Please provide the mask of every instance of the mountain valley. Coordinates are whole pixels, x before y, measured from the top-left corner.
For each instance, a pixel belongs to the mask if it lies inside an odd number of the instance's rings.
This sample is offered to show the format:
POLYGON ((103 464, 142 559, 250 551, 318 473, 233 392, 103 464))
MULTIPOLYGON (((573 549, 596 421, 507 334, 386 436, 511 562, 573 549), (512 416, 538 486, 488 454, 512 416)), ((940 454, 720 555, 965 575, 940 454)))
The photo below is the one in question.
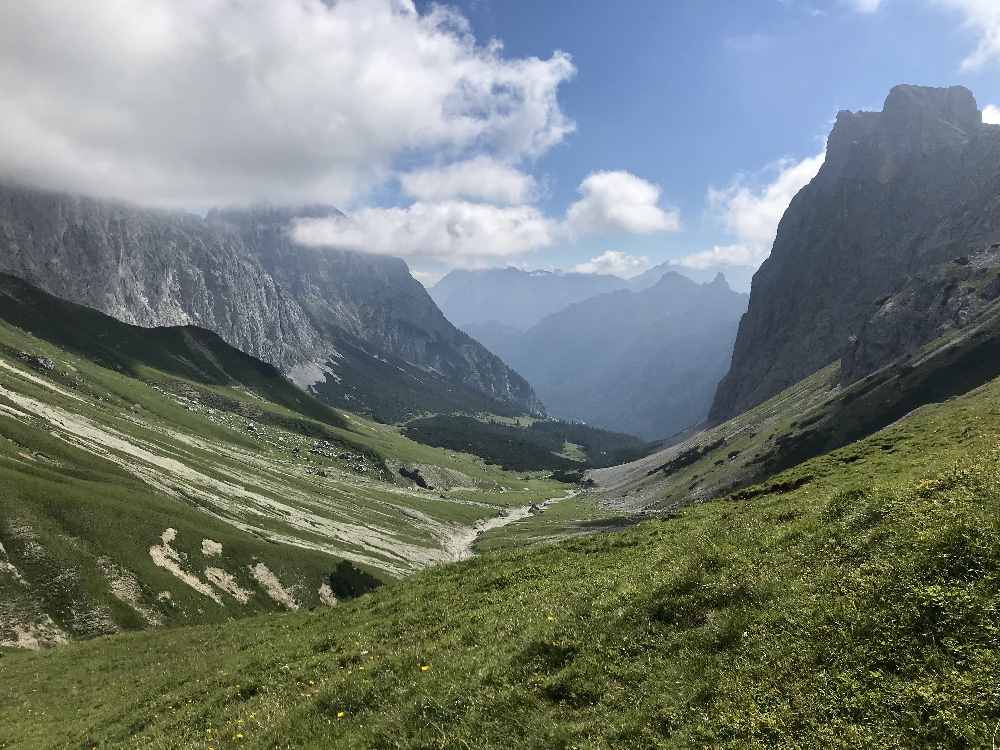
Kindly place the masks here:
POLYGON ((670 271, 655 284, 639 291, 619 290, 580 301, 547 317, 517 337, 508 332, 494 337, 488 329, 467 329, 529 380, 553 416, 589 423, 656 441, 704 422, 718 382, 727 371, 739 321, 746 309, 747 296, 733 292, 720 274, 712 282, 701 285, 670 271))
MULTIPOLYGON (((504 258, 523 235, 585 244, 627 224, 639 235, 681 230, 659 188, 624 172, 596 172, 583 181, 563 220, 542 216, 539 182, 498 157, 394 176, 410 207, 268 206, 187 213, 4 183, 0 190, 0 748, 588 748, 988 748, 1000 718, 1000 127, 988 123, 968 88, 892 88, 881 112, 840 112, 818 173, 783 203, 765 190, 765 203, 786 205, 772 249, 745 294, 688 260, 667 261, 629 278, 597 273, 485 268, 483 258, 504 258), (307 247, 295 238, 297 220, 329 221, 335 239, 369 230, 374 215, 378 236, 453 270, 427 291, 403 259, 341 241, 307 247), (434 233, 418 222, 437 217, 428 185, 445 193, 446 245, 412 251, 434 233), (503 197, 488 205, 466 169, 503 178, 503 197), (504 228, 496 250, 477 246, 482 216, 504 228), (628 194, 625 209, 602 213, 602 184, 628 194)), ((459 16, 414 11, 471 35, 459 16)), ((737 182, 713 200, 757 195, 737 182)), ((475 60, 499 61, 499 41, 475 60)))

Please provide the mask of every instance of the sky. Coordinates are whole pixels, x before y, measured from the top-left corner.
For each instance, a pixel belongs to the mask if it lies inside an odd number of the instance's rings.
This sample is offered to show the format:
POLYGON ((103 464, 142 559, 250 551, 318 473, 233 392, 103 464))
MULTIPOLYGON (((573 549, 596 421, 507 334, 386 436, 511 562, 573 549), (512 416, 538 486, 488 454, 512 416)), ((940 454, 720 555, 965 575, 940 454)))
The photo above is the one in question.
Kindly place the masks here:
POLYGON ((197 212, 219 205, 326 203, 346 211, 346 218, 301 220, 291 229, 299 242, 401 256, 427 285, 451 269, 505 266, 635 274, 668 260, 695 271, 721 270, 745 280, 768 254, 780 216, 793 196, 822 166, 825 139, 838 109, 878 109, 896 83, 969 86, 988 120, 1000 120, 1000 4, 992 0, 460 0, 442 4, 410 0, 37 0, 0 5, 0 122, 0 179, 197 212))

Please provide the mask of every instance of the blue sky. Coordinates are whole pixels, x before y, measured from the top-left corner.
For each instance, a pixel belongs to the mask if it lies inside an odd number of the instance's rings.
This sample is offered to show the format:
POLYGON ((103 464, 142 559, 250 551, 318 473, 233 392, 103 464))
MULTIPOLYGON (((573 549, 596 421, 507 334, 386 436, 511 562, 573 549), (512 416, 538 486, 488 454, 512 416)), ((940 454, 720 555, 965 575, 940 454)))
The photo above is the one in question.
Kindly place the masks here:
POLYGON ((623 169, 663 186, 663 202, 679 208, 683 225, 679 232, 645 235, 614 233, 567 242, 517 260, 522 263, 568 267, 611 248, 646 257, 655 262, 683 256, 732 239, 706 204, 710 187, 724 188, 743 173, 752 185, 774 179, 767 167, 783 157, 797 161, 819 152, 838 109, 878 109, 894 84, 968 85, 983 106, 1000 100, 1000 67, 995 63, 964 71, 961 65, 979 43, 976 30, 965 26, 966 16, 958 9, 912 0, 885 0, 875 12, 860 12, 848 2, 651 0, 611 3, 596 0, 463 0, 458 3, 479 38, 499 37, 508 56, 549 55, 554 48, 570 52, 578 73, 560 89, 560 103, 578 129, 533 165, 533 171, 545 175, 549 191, 543 203, 548 213, 559 214, 578 197, 576 187, 590 171, 623 169))
POLYGON ((437 5, 421 0, 132 0, 127 3, 35 0, 0 4, 0 122, 0 179, 199 212, 218 205, 326 203, 344 209, 347 218, 296 221, 292 230, 298 242, 403 257, 426 284, 455 267, 519 266, 633 273, 668 259, 705 274, 720 270, 744 282, 769 251, 775 228, 790 198, 822 165, 824 139, 839 109, 878 109, 893 84, 967 85, 991 118, 1000 120, 1000 86, 1000 1, 983 0, 459 0, 437 5))

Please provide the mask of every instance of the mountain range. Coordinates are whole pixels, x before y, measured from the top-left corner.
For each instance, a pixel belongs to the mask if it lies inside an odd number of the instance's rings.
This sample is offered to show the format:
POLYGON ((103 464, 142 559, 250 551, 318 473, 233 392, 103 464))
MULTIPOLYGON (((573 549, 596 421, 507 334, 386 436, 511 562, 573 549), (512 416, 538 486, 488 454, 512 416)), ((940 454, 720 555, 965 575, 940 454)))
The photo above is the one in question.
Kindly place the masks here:
POLYGON ((481 270, 452 270, 430 289, 430 294, 444 314, 456 325, 466 330, 472 327, 495 324, 505 328, 521 331, 526 330, 547 316, 575 303, 600 294, 628 287, 628 281, 615 276, 604 274, 566 273, 539 270, 529 271, 509 267, 481 270))
POLYGON ((294 244, 287 229, 293 218, 337 215, 334 208, 215 210, 204 218, 184 213, 139 208, 123 203, 0 185, 0 271, 18 276, 57 296, 101 310, 123 321, 144 326, 194 324, 215 331, 229 343, 282 369, 290 378, 328 402, 391 422, 428 411, 477 410, 504 413, 540 413, 543 408, 527 382, 474 340, 451 325, 400 259, 294 244))
MULTIPOLYGON (((525 270, 513 267, 473 270, 457 269, 450 272, 429 289, 431 296, 448 319, 464 330, 482 330, 491 327, 499 331, 508 330, 525 331, 549 315, 560 311, 573 304, 598 295, 620 290, 640 291, 654 285, 667 273, 677 273, 701 283, 712 281, 719 270, 689 268, 673 261, 666 261, 628 279, 611 274, 540 270, 525 270)), ((736 272, 739 283, 734 287, 739 290, 750 288, 744 269, 730 269, 736 272)))
POLYGON ((701 422, 706 416, 718 382, 727 370, 739 321, 747 306, 747 295, 732 292, 721 273, 710 283, 700 284, 669 270, 652 285, 638 290, 620 289, 581 300, 543 318, 524 332, 494 322, 466 326, 466 330, 503 358, 532 383, 552 414, 565 419, 576 419, 651 439, 663 438, 701 422))

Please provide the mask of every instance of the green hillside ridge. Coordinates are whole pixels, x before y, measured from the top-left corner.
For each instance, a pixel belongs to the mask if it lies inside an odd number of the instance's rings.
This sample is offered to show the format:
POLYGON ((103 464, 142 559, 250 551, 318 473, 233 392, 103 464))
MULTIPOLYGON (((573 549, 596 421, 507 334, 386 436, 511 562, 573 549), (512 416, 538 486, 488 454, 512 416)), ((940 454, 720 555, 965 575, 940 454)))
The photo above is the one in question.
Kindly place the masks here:
POLYGON ((338 580, 329 578, 343 560, 384 580, 465 555, 478 527, 507 511, 564 495, 568 487, 543 476, 508 473, 475 457, 420 445, 402 437, 396 428, 335 411, 288 383, 275 369, 229 347, 212 333, 192 328, 142 330, 47 295, 7 276, 0 286, 0 644, 35 647, 127 629, 195 622, 218 622, 256 612, 313 607, 330 602, 338 580), (426 489, 404 476, 404 471, 421 473, 426 489))
POLYGON ((433 568, 334 609, 108 637, 40 653, 6 653, 0 664, 0 747, 428 747, 525 748, 700 747, 986 747, 1000 715, 1000 599, 1000 382, 994 381, 962 397, 920 409, 864 440, 810 461, 726 499, 688 507, 671 517, 559 544, 492 553, 455 565, 433 568))

